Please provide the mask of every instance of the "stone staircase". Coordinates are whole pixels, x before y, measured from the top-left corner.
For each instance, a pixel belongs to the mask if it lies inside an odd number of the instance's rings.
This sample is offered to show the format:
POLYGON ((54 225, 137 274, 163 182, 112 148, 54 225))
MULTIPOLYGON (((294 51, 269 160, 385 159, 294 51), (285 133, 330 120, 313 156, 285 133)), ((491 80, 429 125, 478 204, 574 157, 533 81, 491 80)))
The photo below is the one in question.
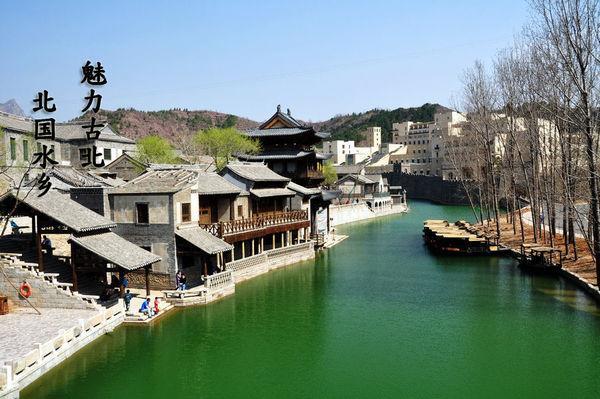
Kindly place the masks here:
POLYGON ((28 300, 34 306, 40 308, 92 309, 100 310, 105 307, 96 302, 96 296, 84 295, 71 291, 72 284, 58 281, 59 273, 39 272, 37 263, 26 262, 21 259, 21 254, 9 253, 0 253, 0 266, 4 270, 0 275, 0 293, 7 296, 12 306, 24 307, 28 305, 23 297, 16 291, 14 287, 18 288, 24 280, 32 287, 32 293, 28 300))

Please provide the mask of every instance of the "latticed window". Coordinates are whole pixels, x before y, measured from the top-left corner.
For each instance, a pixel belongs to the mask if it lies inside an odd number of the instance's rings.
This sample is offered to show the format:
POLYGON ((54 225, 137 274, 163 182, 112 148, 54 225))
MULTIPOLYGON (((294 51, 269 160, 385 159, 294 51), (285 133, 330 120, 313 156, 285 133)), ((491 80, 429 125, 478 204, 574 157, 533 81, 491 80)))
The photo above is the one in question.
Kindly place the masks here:
POLYGON ((190 222, 191 220, 191 204, 189 203, 182 203, 181 208, 182 222, 190 222))

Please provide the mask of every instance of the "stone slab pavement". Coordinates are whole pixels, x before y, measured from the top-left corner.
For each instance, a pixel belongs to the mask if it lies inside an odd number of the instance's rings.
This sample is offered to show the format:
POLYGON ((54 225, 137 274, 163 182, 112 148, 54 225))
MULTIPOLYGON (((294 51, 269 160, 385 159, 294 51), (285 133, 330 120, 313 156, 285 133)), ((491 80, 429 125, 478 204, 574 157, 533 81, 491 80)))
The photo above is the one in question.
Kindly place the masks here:
POLYGON ((62 309, 40 309, 42 315, 38 315, 33 309, 21 308, 11 309, 11 313, 0 316, 0 365, 8 360, 12 360, 26 354, 30 351, 36 348, 36 343, 43 343, 57 336, 60 329, 67 329, 79 324, 79 319, 86 319, 91 317, 98 311, 92 310, 62 309))

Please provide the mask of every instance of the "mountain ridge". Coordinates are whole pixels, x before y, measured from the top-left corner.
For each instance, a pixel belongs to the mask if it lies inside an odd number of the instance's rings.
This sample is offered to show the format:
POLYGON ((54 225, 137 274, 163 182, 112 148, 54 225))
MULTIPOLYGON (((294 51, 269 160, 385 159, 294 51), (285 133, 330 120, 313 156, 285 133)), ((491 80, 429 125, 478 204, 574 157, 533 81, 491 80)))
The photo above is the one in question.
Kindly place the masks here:
MULTIPOLYGON (((207 110, 191 110, 179 108, 156 111, 142 111, 131 108, 120 108, 116 110, 100 110, 96 118, 106 120, 115 131, 129 138, 136 140, 151 134, 160 135, 175 143, 178 138, 190 136, 200 130, 215 127, 234 127, 241 130, 245 130, 258 127, 261 122, 231 114, 207 110)), ((435 112, 450 109, 436 103, 426 103, 417 107, 397 108, 389 110, 376 108, 357 113, 336 115, 324 121, 312 122, 300 121, 318 130, 331 133, 331 139, 351 140, 358 141, 362 138, 360 133, 370 126, 380 126, 382 130, 382 142, 391 142, 392 124, 396 122, 413 121, 425 122, 432 121, 435 112)), ((0 105, 0 110, 3 110, 1 106, 8 104, 7 109, 18 112, 24 115, 21 109, 14 99, 0 105)), ((71 120, 76 121, 88 120, 92 116, 88 113, 71 120)))

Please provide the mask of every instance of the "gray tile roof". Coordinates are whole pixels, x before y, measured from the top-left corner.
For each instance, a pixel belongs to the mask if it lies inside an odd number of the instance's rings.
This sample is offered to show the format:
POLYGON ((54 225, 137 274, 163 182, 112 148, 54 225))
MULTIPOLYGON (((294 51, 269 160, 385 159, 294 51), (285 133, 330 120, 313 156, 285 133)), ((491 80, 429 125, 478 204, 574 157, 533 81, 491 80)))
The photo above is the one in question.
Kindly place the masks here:
POLYGON ((109 185, 103 184, 103 180, 88 173, 79 171, 69 166, 61 166, 57 165, 45 173, 50 176, 54 177, 58 180, 72 187, 105 187, 109 185))
POLYGON ((34 124, 32 119, 2 112, 0 112, 0 127, 20 132, 29 133, 34 133, 34 124))
MULTIPOLYGON (((55 128, 55 137, 57 141, 88 140, 85 131, 87 130, 82 127, 90 122, 88 121, 80 122, 56 123, 55 128)), ((0 127, 20 132, 33 134, 34 130, 34 120, 30 118, 17 116, 0 112, 0 127)), ((115 133, 108 124, 104 122, 105 126, 100 131, 99 140, 118 142, 128 144, 135 144, 135 141, 115 133)), ((103 122, 97 121, 98 124, 103 122)))
POLYGON ((290 182, 287 186, 287 188, 301 194, 306 196, 311 195, 315 195, 321 193, 321 190, 316 188, 309 188, 305 187, 293 182, 290 182))
POLYGON ((242 132, 246 135, 250 137, 280 136, 289 136, 301 134, 312 131, 312 128, 300 128, 295 127, 291 128, 282 128, 262 129, 258 129, 242 132))
MULTIPOLYGON (((61 141, 83 140, 87 140, 86 129, 83 128, 84 125, 89 124, 89 121, 82 121, 84 122, 60 123, 56 124, 55 134, 56 140, 61 141)), ((105 121, 105 125, 100 131, 100 135, 98 140, 117 142, 128 144, 135 144, 135 141, 115 133, 105 121)), ((98 120, 97 124, 102 123, 98 120)))
MULTIPOLYGON (((36 189, 24 192, 22 191, 18 194, 19 200, 35 210, 48 216, 58 222, 68 227, 77 233, 111 228, 117 226, 114 222, 102 216, 72 200, 68 195, 61 194, 53 190, 48 191, 44 196, 38 198, 39 191, 36 189)), ((17 193, 10 191, 0 197, 0 202, 7 197, 15 198, 17 193)))
POLYGON ((232 245, 215 236, 198 226, 178 226, 175 234, 208 254, 215 254, 233 249, 232 245))
POLYGON ((69 239, 78 245, 94 253, 109 262, 128 270, 135 270, 140 268, 160 261, 161 257, 143 249, 112 232, 101 233, 83 236, 78 237, 71 235, 69 239))
POLYGON ((363 170, 364 169, 364 165, 339 165, 335 166, 335 169, 338 174, 360 174, 363 170))
POLYGON ((272 159, 296 159, 305 157, 310 155, 315 152, 309 151, 290 149, 287 150, 283 150, 269 151, 265 153, 261 154, 238 154, 236 157, 243 160, 254 161, 272 159))
POLYGON ((372 180, 369 178, 363 175, 349 174, 351 175, 346 175, 339 179, 336 183, 339 183, 346 180, 350 179, 363 184, 377 184, 377 182, 372 180))
POLYGON ((261 163, 233 163, 227 165, 226 169, 239 176, 248 180, 256 182, 266 182, 270 181, 277 182, 286 182, 291 180, 274 172, 265 165, 261 163))
POLYGON ((216 173, 199 173, 197 181, 197 190, 199 194, 208 194, 212 195, 223 194, 240 194, 243 190, 234 185, 216 173))
POLYGON ((272 115, 269 119, 262 123, 258 128, 261 129, 268 125, 272 121, 278 118, 286 125, 290 127, 303 127, 302 123, 297 120, 291 116, 291 112, 289 110, 285 113, 281 111, 281 107, 279 104, 277 107, 276 113, 272 115))
POLYGON ((382 178, 383 177, 379 174, 365 174, 365 178, 366 177, 372 181, 378 183, 379 183, 382 178))
POLYGON ((174 193, 189 187, 196 189, 199 194, 207 194, 211 195, 224 194, 239 194, 242 190, 214 172, 204 172, 197 168, 195 169, 179 169, 149 170, 140 176, 110 191, 110 194, 130 194, 153 193, 174 193))
POLYGON ((196 182, 197 176, 197 171, 173 169, 171 170, 150 170, 123 185, 123 186, 112 189, 108 194, 165 193, 175 193, 187 187, 193 186, 196 182))
POLYGON ((216 169, 213 164, 203 164, 205 163, 200 164, 196 163, 197 164, 163 164, 151 163, 148 165, 148 169, 153 170, 182 170, 180 169, 196 171, 214 172, 216 169))
POLYGON ((273 197, 280 196, 291 196, 295 195, 295 192, 286 188, 264 188, 262 189, 251 189, 250 192, 253 195, 259 198, 273 197))

